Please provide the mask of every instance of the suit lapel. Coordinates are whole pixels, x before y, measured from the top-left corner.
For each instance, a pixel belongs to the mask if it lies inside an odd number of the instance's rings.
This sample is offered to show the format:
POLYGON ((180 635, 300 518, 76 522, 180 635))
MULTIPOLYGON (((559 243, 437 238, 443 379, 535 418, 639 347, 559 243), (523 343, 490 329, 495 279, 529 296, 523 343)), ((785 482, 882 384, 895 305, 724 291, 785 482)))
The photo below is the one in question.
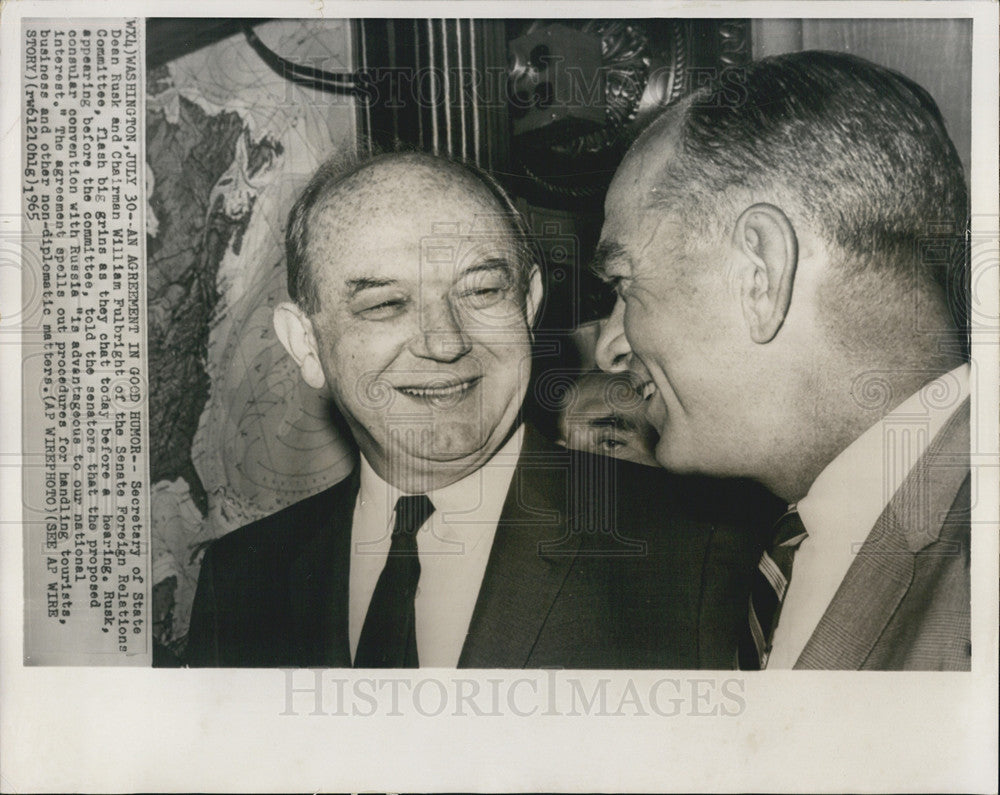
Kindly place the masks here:
POLYGON ((968 450, 970 422, 967 398, 933 441, 877 521, 795 665, 799 669, 856 670, 861 668, 910 587, 913 576, 916 553, 938 539, 944 520, 969 470, 968 450))
POLYGON ((580 542, 580 534, 567 532, 570 526, 569 493, 569 457, 565 451, 548 443, 527 425, 521 453, 499 521, 492 549, 458 667, 522 668, 526 665, 552 605, 560 591, 574 561, 580 542))
POLYGON ((290 631, 296 659, 301 667, 351 667, 348 622, 348 603, 351 529, 354 505, 359 485, 359 467, 355 467, 351 475, 330 490, 330 499, 318 501, 315 512, 305 519, 317 529, 311 541, 291 565, 290 591, 290 631))

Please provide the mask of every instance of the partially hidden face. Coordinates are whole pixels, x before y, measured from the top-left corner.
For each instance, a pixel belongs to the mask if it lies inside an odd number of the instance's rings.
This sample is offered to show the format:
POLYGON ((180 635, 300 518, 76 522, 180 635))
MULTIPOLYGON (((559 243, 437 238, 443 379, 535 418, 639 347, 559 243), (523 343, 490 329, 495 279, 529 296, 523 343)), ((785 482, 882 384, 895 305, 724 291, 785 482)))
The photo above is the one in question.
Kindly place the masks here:
POLYGON ((606 455, 651 466, 658 466, 653 452, 656 444, 656 433, 645 417, 645 406, 639 394, 633 389, 630 379, 623 374, 590 372, 582 375, 571 388, 560 417, 560 428, 563 442, 567 447, 596 454, 606 455))
POLYGON ((511 224, 491 196, 477 186, 403 177, 391 184, 376 179, 357 187, 350 196, 319 203, 309 219, 308 257, 320 293, 320 309, 311 319, 323 372, 335 403, 347 419, 363 451, 376 468, 423 466, 455 469, 455 478, 481 465, 504 442, 517 421, 530 372, 531 355, 529 323, 537 304, 540 281, 532 280, 537 292, 528 297, 518 273, 518 254, 511 224))

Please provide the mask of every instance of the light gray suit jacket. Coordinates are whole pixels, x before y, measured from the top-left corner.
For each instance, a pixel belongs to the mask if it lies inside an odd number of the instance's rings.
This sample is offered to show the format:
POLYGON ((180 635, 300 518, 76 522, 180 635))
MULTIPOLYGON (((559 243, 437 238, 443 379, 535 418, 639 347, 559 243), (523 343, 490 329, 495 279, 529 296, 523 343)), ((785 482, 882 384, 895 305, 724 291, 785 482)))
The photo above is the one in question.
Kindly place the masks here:
POLYGON ((881 670, 971 670, 970 609, 970 409, 967 398, 936 437, 883 512, 862 547, 794 667, 798 669, 881 670))

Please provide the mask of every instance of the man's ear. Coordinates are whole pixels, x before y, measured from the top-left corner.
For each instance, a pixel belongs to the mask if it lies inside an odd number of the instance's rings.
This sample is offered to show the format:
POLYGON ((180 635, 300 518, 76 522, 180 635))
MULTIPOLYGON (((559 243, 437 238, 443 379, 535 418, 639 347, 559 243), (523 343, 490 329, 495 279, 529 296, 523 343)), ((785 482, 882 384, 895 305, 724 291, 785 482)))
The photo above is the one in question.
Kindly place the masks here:
POLYGON ((526 301, 525 311, 527 323, 530 329, 533 326, 542 303, 543 295, 543 288, 540 267, 536 264, 531 266, 526 301))
POLYGON ((326 381, 320 361, 317 343, 311 321, 304 311, 294 303, 282 302, 275 307, 273 318, 274 329, 279 340, 298 366, 304 381, 313 388, 320 389, 325 385, 326 381))
POLYGON ((743 313, 753 342, 761 344, 770 342, 778 332, 786 316, 790 303, 796 268, 798 263, 798 240, 792 224, 781 209, 771 204, 759 203, 748 207, 738 219, 734 233, 734 244, 741 256, 738 275, 743 313))

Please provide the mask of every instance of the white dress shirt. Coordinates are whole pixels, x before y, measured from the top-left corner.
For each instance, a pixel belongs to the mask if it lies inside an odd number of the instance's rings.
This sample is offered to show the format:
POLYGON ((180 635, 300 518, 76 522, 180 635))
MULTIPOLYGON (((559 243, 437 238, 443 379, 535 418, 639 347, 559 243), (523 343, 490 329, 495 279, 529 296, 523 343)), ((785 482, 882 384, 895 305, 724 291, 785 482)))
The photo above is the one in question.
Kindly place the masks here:
POLYGON ((936 435, 969 393, 969 364, 964 364, 920 389, 860 436, 824 469, 796 507, 809 535, 795 554, 791 578, 773 638, 773 647, 767 663, 767 669, 792 668, 836 593, 856 554, 893 496, 936 435))
MULTIPOLYGON (((421 571, 415 601, 417 649, 421 667, 457 667, 492 546, 496 529, 519 456, 523 437, 523 425, 481 469, 448 486, 426 493, 436 510, 418 531, 417 540, 421 571)), ((367 610, 390 549, 396 501, 404 493, 378 476, 362 455, 360 462, 360 485, 353 516, 349 584, 349 626, 352 660, 356 653, 367 610)))

